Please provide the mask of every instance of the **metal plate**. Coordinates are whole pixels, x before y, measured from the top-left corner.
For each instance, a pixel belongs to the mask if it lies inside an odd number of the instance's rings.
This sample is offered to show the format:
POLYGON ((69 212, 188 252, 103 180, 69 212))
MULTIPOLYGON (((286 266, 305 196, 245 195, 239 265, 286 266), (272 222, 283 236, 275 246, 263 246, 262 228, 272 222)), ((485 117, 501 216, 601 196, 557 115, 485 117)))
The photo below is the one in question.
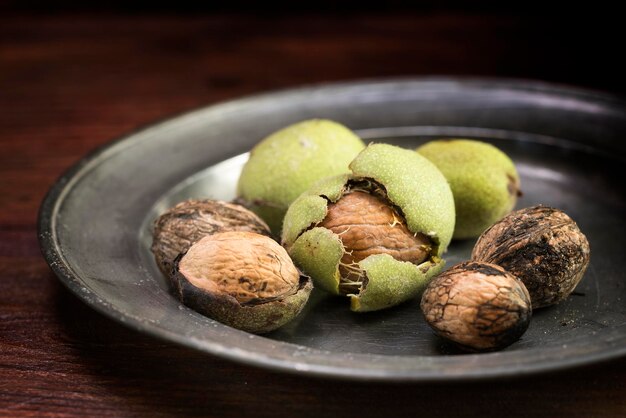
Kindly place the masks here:
MULTIPOLYGON (((93 308, 135 329, 232 360, 290 372, 356 379, 407 381, 470 379, 528 374, 613 358, 626 354, 626 284, 621 264, 626 246, 626 188, 621 180, 625 161, 626 109, 624 100, 606 95, 538 83, 504 80, 404 79, 325 85, 266 94, 207 107, 141 130, 92 153, 65 174, 47 195, 40 212, 40 244, 48 263, 67 287, 93 308), (425 323, 416 300, 386 311, 364 314, 350 313, 347 301, 315 291, 303 314, 285 327, 266 336, 256 336, 224 326, 181 305, 170 293, 149 252, 152 220, 166 208, 187 197, 233 198, 240 169, 250 148, 267 134, 292 122, 315 117, 330 118, 346 124, 369 141, 388 142, 409 148, 436 137, 473 137, 493 143, 512 157, 521 175, 524 194, 517 207, 544 204, 564 209, 587 235, 592 247, 591 265, 574 295, 558 306, 537 310, 524 337, 504 351, 487 354, 460 354, 434 336, 425 323)), ((447 253, 448 266, 469 257, 473 241, 454 242, 447 253)))

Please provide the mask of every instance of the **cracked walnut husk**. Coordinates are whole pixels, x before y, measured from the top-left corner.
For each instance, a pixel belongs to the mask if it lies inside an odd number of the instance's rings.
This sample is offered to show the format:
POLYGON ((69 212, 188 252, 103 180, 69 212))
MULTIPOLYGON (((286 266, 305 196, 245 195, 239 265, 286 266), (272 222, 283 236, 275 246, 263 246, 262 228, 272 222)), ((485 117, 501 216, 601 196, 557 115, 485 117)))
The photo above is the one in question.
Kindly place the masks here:
POLYGON ((371 144, 350 163, 351 173, 327 178, 317 183, 295 200, 286 212, 282 232, 282 242, 298 267, 313 279, 316 287, 336 295, 349 297, 351 310, 358 312, 381 310, 397 305, 419 295, 430 280, 443 268, 444 262, 441 257, 450 242, 454 226, 454 203, 452 193, 445 178, 431 162, 413 151, 386 144, 371 144))

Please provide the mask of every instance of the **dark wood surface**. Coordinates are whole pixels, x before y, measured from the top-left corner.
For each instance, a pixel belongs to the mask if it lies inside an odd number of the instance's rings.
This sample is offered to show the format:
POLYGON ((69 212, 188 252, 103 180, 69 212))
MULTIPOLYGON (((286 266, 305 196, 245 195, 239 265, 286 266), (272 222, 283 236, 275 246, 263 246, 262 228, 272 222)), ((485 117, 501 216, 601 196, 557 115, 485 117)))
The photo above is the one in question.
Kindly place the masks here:
POLYGON ((85 14, 32 15, 24 12, 0 14, 0 416, 359 416, 516 416, 626 417, 626 359, 525 378, 452 384, 386 384, 333 381, 271 372, 229 362, 133 332, 93 311, 62 286, 41 257, 36 234, 37 209, 45 193, 59 175, 89 151, 135 128, 178 112, 238 96, 307 83, 386 76, 449 74, 533 78, 623 93, 622 68, 618 65, 605 28, 591 32, 578 22, 564 19, 556 26, 552 17, 522 17, 510 15, 465 15, 457 13, 399 14, 266 14, 256 18, 253 14, 124 16, 85 14))

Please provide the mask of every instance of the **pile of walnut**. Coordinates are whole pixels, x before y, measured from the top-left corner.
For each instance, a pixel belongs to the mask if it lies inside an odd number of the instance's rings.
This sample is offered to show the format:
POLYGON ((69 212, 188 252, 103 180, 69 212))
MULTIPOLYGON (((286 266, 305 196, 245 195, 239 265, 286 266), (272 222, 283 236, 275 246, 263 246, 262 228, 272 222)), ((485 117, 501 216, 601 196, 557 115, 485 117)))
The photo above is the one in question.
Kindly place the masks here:
POLYGON ((590 260, 589 243, 574 221, 560 210, 542 206, 536 206, 513 212, 493 225, 480 236, 472 252, 472 260, 452 267, 431 282, 422 296, 421 307, 427 322, 442 337, 469 351, 490 351, 504 348, 520 338, 529 325, 532 310, 558 303, 563 300, 571 293, 582 278, 590 260))
POLYGON ((173 291, 184 305, 225 324, 252 333, 267 333, 287 323, 299 315, 314 287, 349 298, 352 311, 361 312, 386 309, 422 294, 421 307, 427 322, 439 335, 470 351, 500 350, 518 339, 527 330, 533 309, 558 303, 570 294, 581 279, 589 262, 589 244, 573 220, 560 210, 539 206, 510 213, 520 194, 519 176, 511 159, 492 145, 471 140, 436 140, 415 151, 386 144, 366 144, 345 126, 329 120, 308 120, 291 125, 268 136, 253 148, 237 184, 238 204, 209 200, 187 200, 166 211, 155 222, 152 250, 159 268, 169 279, 173 291), (443 256, 453 238, 475 238, 492 222, 497 221, 479 236, 470 261, 456 265, 439 275, 444 266, 443 256), (281 244, 271 238, 281 233, 281 244))

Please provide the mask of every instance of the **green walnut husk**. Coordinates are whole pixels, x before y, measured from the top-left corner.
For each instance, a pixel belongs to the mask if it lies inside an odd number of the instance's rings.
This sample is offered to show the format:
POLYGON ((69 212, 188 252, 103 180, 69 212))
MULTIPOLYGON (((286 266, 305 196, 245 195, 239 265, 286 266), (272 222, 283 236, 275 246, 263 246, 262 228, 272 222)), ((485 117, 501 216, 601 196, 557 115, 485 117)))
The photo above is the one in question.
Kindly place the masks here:
POLYGON ((448 181, 454 196, 457 219, 453 239, 460 239, 476 238, 486 229, 511 211, 515 205, 520 192, 520 180, 514 164, 508 156, 493 145, 481 141, 461 139, 431 141, 419 147, 417 151, 436 165, 448 181))
MULTIPOLYGON (((371 144, 350 163, 351 173, 327 178, 317 183, 299 197, 289 208, 284 219, 282 235, 282 242, 297 265, 314 280, 315 285, 333 294, 349 296, 351 303, 351 310, 359 312, 379 310, 399 304, 420 294, 431 278, 441 271, 445 262, 441 257, 451 241, 455 220, 454 203, 451 191, 441 172, 425 158, 412 151, 385 144, 371 144), (346 287, 345 267, 341 260, 353 250, 343 240, 342 234, 325 227, 331 207, 354 191, 373 195, 388 206, 398 217, 398 222, 408 227, 409 235, 422 236, 429 242, 424 260, 418 263, 398 260, 388 253, 372 254, 350 266, 361 274, 361 280, 346 287)), ((358 226, 359 218, 358 214, 353 221, 358 226)), ((380 241, 381 246, 388 245, 380 241)))
POLYGON ((348 165, 365 146, 361 139, 345 126, 329 120, 313 119, 293 124, 274 133, 264 139, 252 149, 249 159, 244 166, 237 186, 238 202, 247 207, 260 216, 270 227, 274 234, 279 235, 283 218, 288 207, 297 197, 314 183, 325 177, 348 172, 348 165))

